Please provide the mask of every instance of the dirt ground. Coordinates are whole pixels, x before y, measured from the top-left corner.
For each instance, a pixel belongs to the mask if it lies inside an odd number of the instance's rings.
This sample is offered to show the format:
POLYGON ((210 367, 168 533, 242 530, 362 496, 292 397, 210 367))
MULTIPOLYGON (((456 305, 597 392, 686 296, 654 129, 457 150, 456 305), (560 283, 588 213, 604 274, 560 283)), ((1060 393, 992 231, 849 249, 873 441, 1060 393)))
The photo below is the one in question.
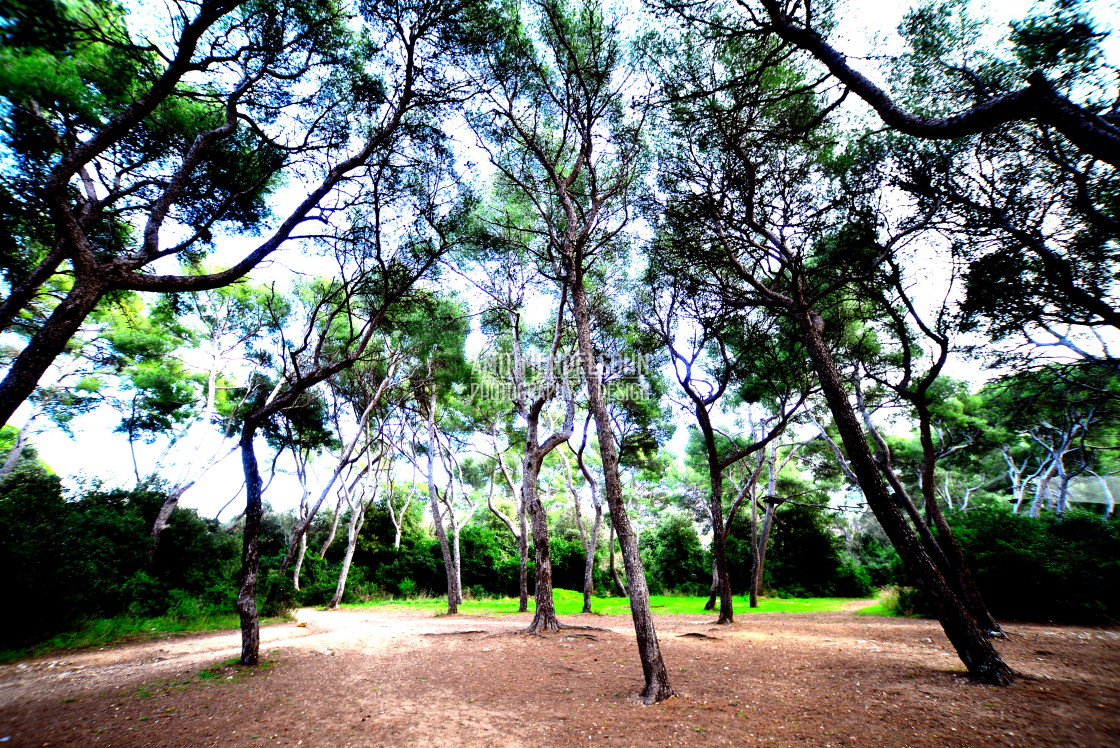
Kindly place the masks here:
POLYGON ((220 664, 239 654, 237 634, 187 636, 0 666, 0 744, 16 746, 401 746, 735 745, 740 746, 1120 746, 1120 631, 1043 625, 1008 625, 1012 637, 997 645, 1021 677, 1006 689, 970 684, 936 622, 859 616, 850 613, 749 615, 732 627, 715 627, 707 615, 657 617, 660 640, 678 697, 650 708, 635 702, 642 676, 629 617, 588 616, 565 619, 567 623, 603 627, 610 631, 572 630, 541 638, 517 633, 529 616, 439 617, 374 609, 333 612, 301 610, 295 622, 266 627, 261 634, 266 667, 249 671, 220 664))

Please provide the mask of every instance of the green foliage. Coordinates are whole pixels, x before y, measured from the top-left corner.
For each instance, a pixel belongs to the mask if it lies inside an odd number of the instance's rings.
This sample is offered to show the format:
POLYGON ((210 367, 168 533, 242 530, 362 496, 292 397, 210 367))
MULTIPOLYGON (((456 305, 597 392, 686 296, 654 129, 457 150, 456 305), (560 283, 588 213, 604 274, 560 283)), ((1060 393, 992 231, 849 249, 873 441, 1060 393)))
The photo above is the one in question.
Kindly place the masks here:
POLYGON ((168 616, 179 619, 231 609, 238 556, 237 538, 221 531, 213 521, 202 520, 192 510, 176 509, 150 568, 146 568, 150 546, 149 529, 165 496, 155 491, 126 492, 93 490, 68 502, 62 497, 60 480, 32 462, 24 461, 0 486, 0 562, 20 571, 9 586, 7 599, 23 613, 5 617, 0 627, 0 646, 17 646, 75 627, 85 619, 129 614, 137 617, 168 616))
POLYGON ((641 537, 644 562, 651 589, 664 589, 692 595, 702 594, 710 584, 711 560, 700 544, 699 538, 691 518, 681 512, 667 512, 651 532, 644 533, 641 537))
POLYGON ((778 508, 767 551, 764 586, 782 596, 803 597, 828 596, 863 597, 871 594, 872 588, 869 573, 855 565, 855 561, 847 556, 841 538, 830 528, 829 513, 822 508, 790 504, 778 508))
POLYGON ((1120 523, 1106 521, 1096 515, 1075 509, 1062 516, 1047 514, 1037 518, 1012 513, 1000 506, 957 514, 951 517, 951 523, 987 603, 997 619, 1050 621, 1074 623, 1113 623, 1120 619, 1120 523))

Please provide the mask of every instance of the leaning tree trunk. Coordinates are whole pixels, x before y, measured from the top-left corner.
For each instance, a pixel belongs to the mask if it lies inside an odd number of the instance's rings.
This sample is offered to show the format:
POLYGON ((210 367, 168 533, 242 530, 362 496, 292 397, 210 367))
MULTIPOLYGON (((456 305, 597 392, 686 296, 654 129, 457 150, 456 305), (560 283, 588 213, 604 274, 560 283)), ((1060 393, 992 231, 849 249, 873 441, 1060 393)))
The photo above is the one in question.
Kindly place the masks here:
POLYGON ((246 508, 244 516, 241 581, 237 601, 237 607, 241 624, 242 644, 240 664, 247 666, 256 666, 259 658, 259 614, 256 602, 256 589, 258 580, 260 556, 259 537, 263 514, 262 485, 253 442, 256 430, 255 425, 246 424, 240 442, 246 490, 246 508))
POLYGON ((824 323, 822 318, 805 305, 792 309, 825 397, 866 500, 918 586, 930 601, 945 632, 973 679, 996 685, 1006 685, 1011 681, 1012 671, 1002 660, 992 644, 968 612, 893 501, 873 458, 830 352, 822 336, 824 323))
POLYGON ((718 561, 713 553, 712 566, 712 579, 709 593, 709 597, 704 606, 704 611, 715 611, 716 603, 719 597, 720 586, 719 579, 719 568, 718 561))
POLYGON ((657 638, 643 565, 639 553, 637 537, 625 508, 615 439, 591 340, 589 308, 581 277, 576 276, 572 284, 572 304, 577 331, 578 345, 588 389, 589 408, 594 416, 604 474, 605 495, 614 528, 618 536, 629 587, 630 605, 645 684, 640 696, 645 704, 653 704, 674 696, 657 638))
POLYGON ((364 505, 359 501, 357 507, 352 510, 348 527, 347 546, 340 571, 335 593, 328 607, 332 609, 338 609, 344 594, 348 576, 360 531, 364 523, 365 515, 364 505))
POLYGON ((981 594, 959 544, 938 503, 934 486, 934 447, 932 437, 931 419, 928 407, 923 401, 919 408, 919 431, 924 457, 921 467, 921 488, 925 504, 927 518, 937 531, 937 543, 948 564, 954 585, 979 626, 990 635, 999 636, 1003 634, 1002 628, 992 615, 981 594))
POLYGON ((11 363, 0 385, 0 426, 7 424, 18 407, 32 395, 42 377, 66 347, 107 289, 105 281, 83 278, 77 280, 62 302, 57 305, 49 317, 19 355, 11 363))

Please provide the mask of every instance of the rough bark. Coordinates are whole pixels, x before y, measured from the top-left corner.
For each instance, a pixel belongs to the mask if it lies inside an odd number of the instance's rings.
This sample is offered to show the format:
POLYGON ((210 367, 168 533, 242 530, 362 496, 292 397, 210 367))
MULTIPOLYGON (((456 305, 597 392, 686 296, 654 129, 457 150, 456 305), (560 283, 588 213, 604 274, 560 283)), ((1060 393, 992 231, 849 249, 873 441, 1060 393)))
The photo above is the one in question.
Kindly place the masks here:
POLYGON ((255 424, 246 423, 240 442, 246 490, 246 508, 244 515, 241 580, 237 601, 237 607, 241 624, 242 644, 240 664, 247 666, 256 666, 259 658, 259 615, 256 600, 256 591, 260 561, 259 538, 263 509, 261 491, 262 485, 253 442, 256 430, 255 424))
POLYGON ((537 479, 541 464, 530 464, 527 459, 524 470, 522 493, 531 522, 534 548, 535 566, 535 612, 533 620, 528 628, 529 632, 558 631, 561 626, 555 612, 553 597, 550 541, 546 513, 540 498, 537 479))
POLYGON ((436 396, 433 390, 429 403, 428 424, 428 443, 427 480, 430 505, 436 534, 439 543, 447 581, 448 614, 456 614, 461 596, 456 584, 458 579, 444 524, 439 507, 440 501, 434 478, 434 468, 435 452, 438 448, 435 431, 435 418, 436 396))
POLYGON ((611 515, 612 524, 618 536, 629 586, 630 605, 645 684, 640 696, 645 704, 653 704, 674 696, 657 638, 642 561, 640 557, 636 535, 625 508, 615 439, 591 340, 590 312, 582 282, 582 269, 568 264, 569 275, 575 277, 571 290, 580 356, 587 381, 589 408, 594 417, 603 467, 606 499, 611 515))
POLYGON ((870 507, 899 554, 915 582, 929 600, 946 634, 973 679, 995 685, 1006 685, 1012 680, 1012 672, 964 606, 893 501, 874 460, 831 354, 822 336, 823 320, 806 306, 797 306, 790 310, 801 329, 806 347, 855 474, 870 507))
POLYGON ((53 311, 47 320, 10 366, 4 378, 0 383, 0 424, 7 424, 17 408, 31 396, 44 373, 65 349, 68 343, 94 308, 108 287, 103 279, 78 279, 64 299, 53 311))

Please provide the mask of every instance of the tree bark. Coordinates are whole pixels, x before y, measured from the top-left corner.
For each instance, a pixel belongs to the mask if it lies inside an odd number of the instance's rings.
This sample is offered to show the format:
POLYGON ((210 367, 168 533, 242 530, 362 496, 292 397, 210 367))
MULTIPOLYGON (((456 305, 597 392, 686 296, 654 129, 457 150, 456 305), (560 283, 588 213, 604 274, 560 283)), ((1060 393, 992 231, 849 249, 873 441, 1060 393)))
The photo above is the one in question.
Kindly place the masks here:
POLYGON ((69 341, 77 332, 86 318, 94 309, 108 286, 104 280, 91 280, 79 278, 66 296, 23 350, 11 364, 4 379, 0 383, 0 425, 7 424, 16 410, 35 390, 41 377, 64 350, 69 341))
POLYGON ((615 562, 615 548, 614 527, 613 521, 609 527, 609 571, 617 594, 623 597, 628 597, 629 595, 627 588, 622 582, 617 570, 615 562))
POLYGON ((338 609, 344 594, 348 576, 360 531, 364 523, 365 515, 364 504, 359 501, 357 506, 351 509, 351 517, 348 524, 347 547, 342 563, 335 593, 328 607, 332 609, 338 609))
POLYGON ((539 495, 539 489, 537 484, 538 474, 541 466, 539 462, 526 458, 523 474, 522 494, 531 522, 535 557, 535 615, 527 631, 534 632, 548 631, 553 632, 560 630, 560 623, 556 616, 553 598, 550 540, 547 522, 547 516, 539 495))
POLYGON ((256 430, 255 423, 246 423, 240 442, 246 489, 246 508, 244 516, 241 581, 237 601, 241 626, 242 644, 240 664, 247 666, 256 666, 259 658, 259 615, 256 600, 256 591, 260 562, 259 538, 263 509, 261 490, 262 485, 253 442, 256 430))
POLYGON ((589 407, 594 417, 603 467, 606 499, 615 531, 618 535, 629 586, 630 605, 645 682, 641 697, 644 703, 653 704, 674 696, 657 638, 642 561, 639 554, 637 538, 625 508, 616 445, 591 338, 590 312, 583 285, 582 268, 573 266, 574 257, 569 256, 568 274, 572 279, 572 305, 576 323, 579 351, 587 383, 589 407))
POLYGON ((801 329, 802 336, 825 397, 847 452, 851 465, 870 507, 900 555, 912 578, 930 601, 949 639, 973 679, 995 685, 1007 685, 1013 674, 962 603, 921 544, 893 501, 873 458, 853 408, 848 399, 842 380, 822 335, 824 324, 820 316, 806 306, 800 305, 790 309, 801 329))
POLYGON ((459 601, 461 596, 456 584, 457 578, 455 566, 439 506, 440 501, 434 479, 434 469, 435 451, 438 447, 435 431, 435 416, 436 398, 434 390, 429 401, 428 428, 429 441, 428 446, 427 479, 429 496, 434 525, 444 565, 447 582, 448 614, 457 614, 459 601))

